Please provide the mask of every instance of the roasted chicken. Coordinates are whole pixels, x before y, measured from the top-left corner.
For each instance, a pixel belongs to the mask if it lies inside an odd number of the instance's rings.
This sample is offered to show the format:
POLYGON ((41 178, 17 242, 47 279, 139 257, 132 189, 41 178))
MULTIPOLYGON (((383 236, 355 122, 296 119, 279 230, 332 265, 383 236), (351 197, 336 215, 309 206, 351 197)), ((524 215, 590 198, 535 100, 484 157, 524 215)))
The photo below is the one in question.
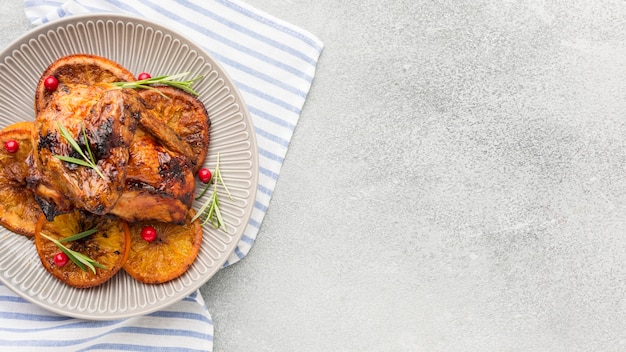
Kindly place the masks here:
POLYGON ((119 64, 105 58, 91 55, 70 55, 58 59, 44 71, 35 91, 35 121, 12 124, 0 130, 0 141, 4 146, 0 155, 0 225, 19 234, 34 237, 35 246, 43 267, 56 278, 72 287, 87 288, 102 284, 123 270, 142 283, 157 284, 173 280, 187 271, 200 251, 203 233, 200 219, 192 208, 195 188, 195 174, 204 162, 208 147, 210 122, 204 105, 190 93, 189 82, 165 82, 185 89, 145 85, 119 64), (152 238, 143 233, 145 229, 152 230, 152 238))
POLYGON ((36 95, 35 106, 37 113, 32 139, 34 150, 30 159, 31 173, 28 178, 28 185, 34 192, 42 211, 50 221, 60 214, 79 209, 98 215, 113 214, 128 221, 151 220, 174 223, 183 223, 192 203, 195 186, 194 173, 204 161, 208 144, 210 123, 203 105, 191 95, 175 88, 158 87, 164 94, 151 90, 139 91, 134 89, 120 88, 110 83, 117 81, 134 81, 134 77, 119 65, 100 57, 75 55, 63 58, 49 67, 40 80, 36 95), (97 169, 62 160, 57 156, 79 158, 82 157, 61 132, 61 126, 65 128, 86 156, 91 152, 97 169), (52 93, 42 87, 45 77, 53 73, 59 80, 58 88, 52 93))

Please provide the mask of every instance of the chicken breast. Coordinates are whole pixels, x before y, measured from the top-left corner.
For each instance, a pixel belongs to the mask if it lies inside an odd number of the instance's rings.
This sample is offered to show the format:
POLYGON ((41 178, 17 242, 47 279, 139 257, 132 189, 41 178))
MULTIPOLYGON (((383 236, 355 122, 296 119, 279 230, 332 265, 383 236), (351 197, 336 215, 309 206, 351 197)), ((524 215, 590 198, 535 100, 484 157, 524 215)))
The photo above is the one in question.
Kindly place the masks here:
POLYGON ((108 213, 115 205, 125 188, 126 174, 130 144, 133 139, 139 118, 144 108, 142 101, 134 90, 113 88, 107 85, 72 85, 57 91, 40 114, 36 117, 33 141, 34 149, 33 160, 36 171, 29 180, 35 191, 43 211, 49 219, 62 212, 66 212, 76 207, 101 215, 108 213), (86 156, 90 149, 100 174, 92 168, 74 163, 60 160, 55 156, 65 156, 82 159, 81 155, 74 149, 61 133, 59 125, 64 126, 86 156))

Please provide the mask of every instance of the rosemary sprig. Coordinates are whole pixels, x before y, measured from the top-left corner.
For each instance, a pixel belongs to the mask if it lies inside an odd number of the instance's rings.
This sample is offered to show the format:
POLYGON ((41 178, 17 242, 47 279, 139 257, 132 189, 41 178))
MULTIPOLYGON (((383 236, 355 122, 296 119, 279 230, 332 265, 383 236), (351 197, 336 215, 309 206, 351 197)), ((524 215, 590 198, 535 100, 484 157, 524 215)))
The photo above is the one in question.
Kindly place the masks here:
POLYGON ((92 228, 92 229, 84 231, 68 237, 67 237, 64 238, 58 241, 62 242, 68 242, 77 240, 88 236, 98 231, 97 230, 96 228, 92 228))
POLYGON ((97 174, 105 181, 105 177, 99 169, 96 164, 95 159, 91 151, 84 127, 83 125, 82 128, 83 141, 86 146, 88 157, 85 153, 75 140, 72 137, 68 130, 61 124, 57 121, 57 125, 61 133, 64 138, 71 146, 76 152, 82 156, 83 160, 77 158, 66 156, 58 155, 54 155, 56 158, 66 162, 72 163, 83 166, 89 167, 96 171, 97 174))
POLYGON ((180 74, 159 76, 133 82, 114 82, 113 85, 121 88, 144 89, 149 89, 154 90, 166 97, 162 92, 154 88, 152 84, 168 85, 182 90, 195 96, 200 95, 190 86, 195 82, 203 78, 203 75, 189 80, 177 80, 186 76, 191 72, 186 72, 180 74))
POLYGON ((205 202, 192 219, 192 222, 203 216, 202 226, 203 225, 210 222, 213 227, 217 229, 222 228, 225 232, 226 228, 220 209, 220 204, 217 191, 218 182, 221 183, 231 200, 233 199, 223 179, 219 167, 220 155, 218 152, 216 163, 215 170, 211 178, 199 196, 194 199, 199 200, 207 191, 212 184, 213 186, 213 192, 209 199, 205 202))
POLYGON ((86 272, 88 268, 96 275, 96 267, 107 270, 106 266, 99 263, 87 256, 81 253, 71 250, 60 242, 65 242, 72 241, 88 236, 96 232, 96 229, 91 229, 72 236, 68 237, 58 240, 52 238, 43 233, 40 233, 43 237, 54 243, 62 252, 66 254, 69 259, 73 262, 81 269, 86 272))

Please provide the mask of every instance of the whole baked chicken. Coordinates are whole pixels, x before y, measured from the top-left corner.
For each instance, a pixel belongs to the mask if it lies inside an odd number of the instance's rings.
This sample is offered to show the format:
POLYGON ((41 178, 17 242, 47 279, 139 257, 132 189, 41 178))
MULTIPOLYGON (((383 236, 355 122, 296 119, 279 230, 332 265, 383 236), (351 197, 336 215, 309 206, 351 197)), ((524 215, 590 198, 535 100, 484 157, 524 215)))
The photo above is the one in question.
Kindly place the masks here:
POLYGON ((153 90, 158 97, 144 91, 114 86, 112 82, 134 82, 134 76, 117 64, 107 59, 91 55, 71 55, 56 61, 44 73, 39 83, 35 99, 36 119, 32 138, 34 150, 28 161, 32 171, 28 178, 28 185, 32 189, 43 212, 50 221, 59 214, 79 208, 98 215, 111 213, 129 221, 150 220, 178 223, 184 222, 187 212, 191 207, 195 186, 194 171, 203 163, 208 144, 210 123, 203 105, 188 93, 169 87, 159 88, 175 99, 153 90), (81 159, 80 154, 61 130, 66 129, 69 136, 86 156, 93 156, 94 168, 60 159, 66 157, 81 159), (49 75, 58 79, 58 87, 52 91, 45 88, 44 81, 49 75))

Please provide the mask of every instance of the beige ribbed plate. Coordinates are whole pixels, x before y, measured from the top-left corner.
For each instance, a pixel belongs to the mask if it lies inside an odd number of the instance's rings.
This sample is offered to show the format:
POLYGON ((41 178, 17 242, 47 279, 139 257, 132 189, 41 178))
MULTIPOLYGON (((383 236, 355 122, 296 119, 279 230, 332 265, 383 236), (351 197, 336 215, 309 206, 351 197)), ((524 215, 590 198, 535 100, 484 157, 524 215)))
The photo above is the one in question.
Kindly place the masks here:
MULTIPOLYGON (((121 271, 106 284, 92 289, 76 289, 65 285, 47 273, 41 264, 32 240, 0 228, 0 281, 25 299, 56 313, 80 318, 98 320, 116 319, 146 314, 163 308, 182 299, 205 283, 219 270, 236 246, 249 220, 254 203, 258 179, 258 155, 253 126, 241 96, 221 66, 198 46, 176 33, 157 24, 133 17, 117 15, 90 15, 70 17, 38 27, 8 46, 0 55, 0 129, 16 121, 34 120, 33 102, 36 83, 47 66, 60 56, 76 53, 89 53, 111 58, 136 74, 145 70, 154 76, 192 71, 189 77, 204 75, 204 79, 194 85, 206 107, 212 122, 210 141, 206 164, 213 171, 218 150, 220 154, 220 169, 234 200, 230 200, 225 194, 221 194, 221 206, 227 231, 217 230, 206 224, 201 250, 192 267, 182 277, 161 285, 144 285, 121 271)), ((205 199, 200 199, 194 206, 197 210, 205 199)))

